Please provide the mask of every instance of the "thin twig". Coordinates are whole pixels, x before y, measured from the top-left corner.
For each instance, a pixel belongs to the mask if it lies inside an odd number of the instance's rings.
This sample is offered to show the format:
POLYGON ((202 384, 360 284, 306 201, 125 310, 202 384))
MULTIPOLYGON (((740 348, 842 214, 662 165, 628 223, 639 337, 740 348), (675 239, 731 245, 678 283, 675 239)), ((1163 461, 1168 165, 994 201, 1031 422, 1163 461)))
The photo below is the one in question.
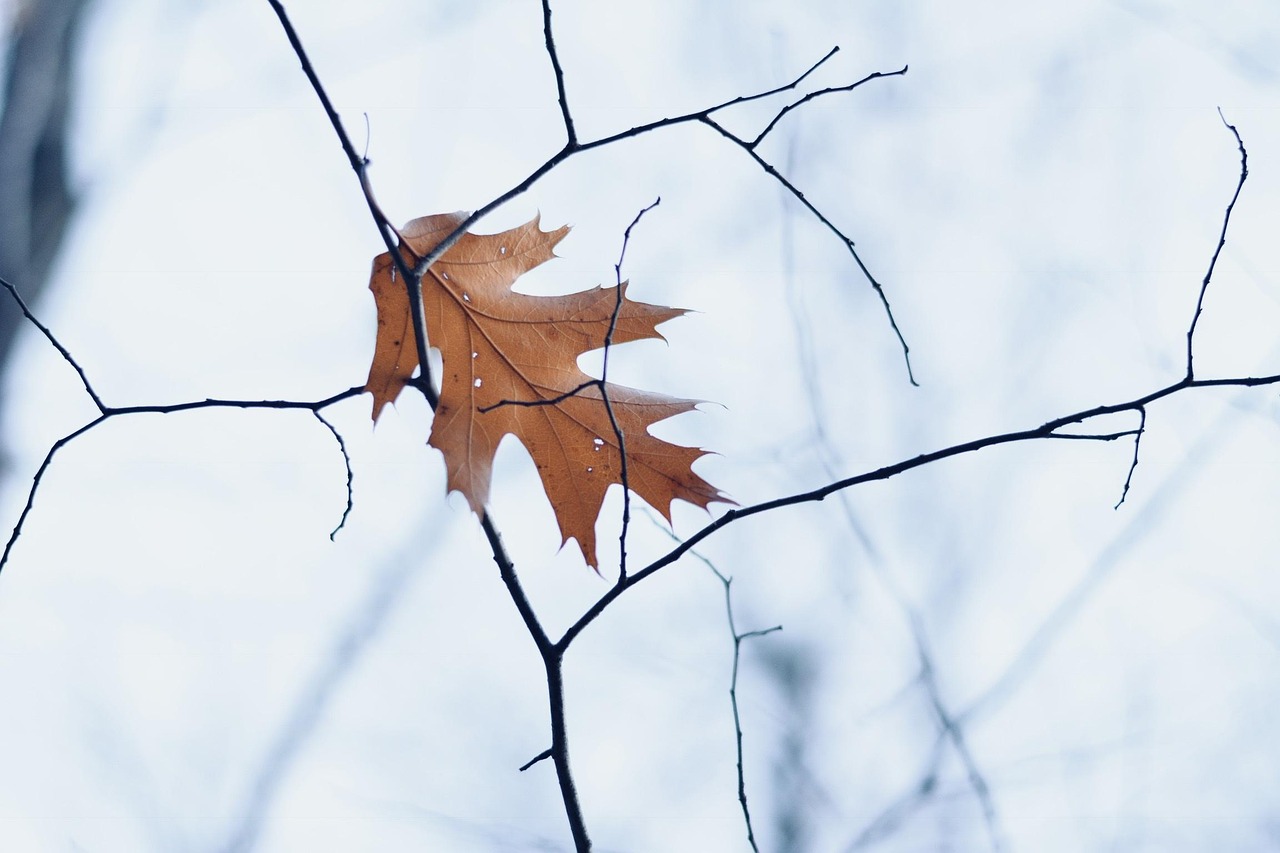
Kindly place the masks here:
POLYGON ((793 110, 817 98, 830 94, 851 91, 870 81, 881 77, 902 75, 908 71, 908 66, 904 66, 900 71, 887 73, 883 72, 873 72, 860 80, 848 85, 837 87, 830 87, 812 92, 804 96, 781 109, 763 130, 748 144, 750 149, 755 149, 786 115, 793 110))
POLYGON ((0 573, 7 564, 12 551, 22 533, 25 522, 33 508, 38 488, 55 455, 70 442, 107 420, 108 416, 104 414, 59 439, 53 444, 33 477, 26 502, 23 508, 0 557, 0 573))
MULTIPOLYGON (((730 131, 707 115, 699 120, 742 149, 768 174, 776 180, 811 212, 818 220, 842 242, 860 270, 878 296, 891 328, 899 342, 910 382, 914 387, 919 385, 914 376, 910 360, 910 348, 898 324, 882 285, 872 274, 856 250, 854 241, 846 235, 810 201, 805 196, 800 190, 755 151, 753 145, 730 131)), ((906 66, 894 75, 906 72, 906 66)))
MULTIPOLYGON (((492 404, 476 408, 479 413, 486 413, 505 406, 530 407, 551 406, 556 405, 570 398, 577 396, 589 388, 600 388, 602 381, 598 378, 583 382, 574 388, 552 397, 533 400, 522 400, 504 399, 492 404)), ((413 383, 416 388, 418 383, 413 383)))
MULTIPOLYGON (((784 115, 800 103, 793 104, 783 108, 752 143, 733 134, 710 117, 716 113, 731 107, 791 90, 797 86, 838 51, 836 47, 790 82, 752 95, 740 96, 701 110, 650 122, 587 142, 572 140, 512 188, 472 213, 430 251, 415 262, 414 272, 420 277, 484 216, 530 189, 537 181, 574 155, 658 130, 692 122, 704 123, 745 150, 763 170, 786 187, 830 230, 843 242, 861 272, 872 286, 880 300, 902 349, 910 383, 917 385, 910 363, 908 345, 897 323, 882 285, 874 277, 855 249, 853 241, 839 229, 809 201, 766 160, 755 151, 755 146, 784 115)), ((823 90, 813 96, 839 91, 850 91, 874 79, 906 75, 908 66, 896 71, 873 73, 850 85, 823 90)))
POLYGON ((0 283, 10 294, 27 320, 35 326, 75 371, 79 377, 85 390, 101 413, 106 413, 107 408, 92 386, 84 370, 67 349, 37 317, 32 312, 14 286, 0 276, 0 283))
MULTIPOLYGON (((626 583, 611 588, 576 622, 568 628, 555 645, 566 647, 623 592, 668 565, 675 562, 697 544, 736 521, 785 507, 820 501, 842 490, 872 482, 882 481, 933 463, 993 447, 1026 441, 1059 439, 1065 437, 1056 430, 1097 417, 1132 411, 1136 412, 1156 401, 1188 390, 1224 387, 1260 387, 1280 384, 1280 373, 1266 376, 1195 380, 1184 379, 1138 398, 1118 404, 1103 405, 1062 416, 1032 428, 990 435, 953 445, 829 483, 817 488, 729 510, 684 540, 682 544, 630 576, 626 583)), ((1119 433, 1080 437, 1087 440, 1107 441, 1119 438, 1119 433)))
MULTIPOLYGON (((988 784, 967 744, 961 724, 944 699, 923 621, 919 613, 889 573, 885 571, 868 537, 858 522, 848 492, 840 492, 839 504, 847 525, 856 538, 864 544, 869 559, 865 562, 871 573, 883 586, 902 612, 914 644, 920 667, 919 679, 939 726, 941 737, 936 742, 940 746, 943 738, 948 739, 966 769, 971 788, 984 816, 992 848, 998 851, 1003 845, 995 804, 988 784)), ((820 378, 821 366, 810 341, 811 333, 805 320, 795 280, 789 227, 784 230, 784 251, 787 291, 795 325, 802 371, 816 438, 817 454, 825 475, 834 479, 838 456, 824 427, 820 378)), ((935 749, 936 763, 926 774, 925 781, 934 780, 942 757, 942 749, 935 749)), ((919 787, 916 802, 921 802, 936 788, 932 781, 919 787)), ((788 165, 795 148, 788 145, 788 165)), ((1080 435, 1063 435, 1064 438, 1084 438, 1080 435)), ((789 216, 784 223, 790 225, 789 216)))
MULTIPOLYGON (((1016 692, 1100 587, 1119 567, 1124 556, 1132 552, 1147 534, 1159 529, 1161 520, 1193 484, 1200 470, 1214 453, 1229 444, 1232 431, 1239 428, 1239 420, 1234 415, 1245 398, 1245 392, 1239 392, 1213 423, 1200 430, 1199 436, 1187 449, 1180 464, 1150 490, 1150 498, 1137 508, 1125 526, 1096 554, 1090 567, 1060 599, 1030 634, 1014 657, 977 697, 971 700, 959 716, 962 721, 968 722, 989 716, 1016 692)), ((1278 345, 1272 352, 1272 357, 1280 353, 1278 345)))
POLYGON ((1132 431, 1134 438, 1134 443, 1132 460, 1126 476, 1120 498, 1113 508, 1117 510, 1125 501, 1130 489, 1134 473, 1138 465, 1141 440, 1145 433, 1147 413, 1145 407, 1139 407, 1138 411, 1140 418, 1139 427, 1132 431))
POLYGON ((346 480, 347 502, 339 522, 329 535, 330 540, 334 542, 338 532, 342 530, 353 508, 353 472, 349 455, 343 438, 334 425, 323 416, 319 410, 312 410, 315 418, 328 428, 338 445, 343 458, 346 471, 346 480))
POLYGON ((524 772, 539 762, 551 757, 553 752, 551 748, 547 748, 518 768, 519 772, 524 772))
MULTIPOLYGON (((169 414, 199 409, 223 408, 296 410, 308 410, 318 415, 319 411, 335 403, 363 393, 363 387, 354 387, 318 401, 250 400, 209 399, 168 405, 144 405, 121 407, 105 407, 99 416, 58 440, 51 447, 32 479, 27 500, 0 558, 0 573, 4 569, 21 534, 26 520, 33 508, 38 490, 53 459, 64 446, 110 419, 115 417, 140 414, 169 414)), ((348 458, 348 488, 350 489, 350 467, 348 458)), ((333 432, 333 427, 321 418, 320 420, 333 432)), ((350 490, 348 494, 348 510, 350 507, 350 490)), ((346 458, 345 447, 342 447, 344 458, 346 458)))
MULTIPOLYGON (((1125 435, 1141 436, 1141 430, 1087 435, 1059 431, 1104 415, 1137 410, 1145 419, 1145 407, 1165 397, 1191 389, 1224 386, 1248 387, 1277 384, 1280 375, 1196 381, 1192 369, 1192 340, 1211 274, 1224 241, 1230 214, 1247 173, 1243 143, 1241 180, 1224 219, 1223 233, 1205 279, 1188 334, 1188 367, 1185 379, 1125 403, 1099 406, 1067 415, 1034 428, 984 437, 925 454, 856 476, 834 481, 820 488, 729 511, 635 575, 627 575, 624 568, 619 580, 554 643, 550 641, 526 597, 489 515, 480 518, 506 586, 540 652, 546 669, 552 721, 551 750, 575 844, 580 851, 591 848, 569 766, 563 700, 563 655, 576 636, 628 588, 679 558, 697 543, 738 519, 792 505, 822 500, 829 495, 859 484, 886 479, 933 462, 1002 444, 1039 439, 1110 441, 1125 435)), ((834 50, 787 86, 735 99, 701 111, 653 122, 583 144, 577 140, 565 92, 564 77, 552 36, 549 0, 543 0, 545 43, 552 63, 567 140, 564 147, 509 190, 472 213, 430 251, 416 258, 412 270, 406 270, 401 254, 392 245, 390 227, 370 192, 363 158, 357 158, 278 1, 271 1, 357 172, 371 212, 411 293, 411 307, 424 375, 427 368, 426 340, 421 295, 421 278, 479 219, 522 193, 563 162, 581 152, 686 122, 699 121, 745 150, 765 172, 776 179, 841 240, 878 295, 901 347, 911 383, 916 384, 910 365, 909 350, 884 291, 858 255, 853 242, 804 197, 802 193, 754 150, 785 115, 812 99, 834 91, 847 91, 882 74, 872 75, 857 84, 812 93, 783 108, 752 142, 736 136, 711 117, 718 110, 794 87, 833 54, 834 50)), ((429 379, 421 384, 434 408, 433 389, 429 379)))
MULTIPOLYGON (((368 179, 365 160, 356 156, 350 140, 309 59, 298 35, 279 0, 269 0, 304 71, 331 122, 350 164, 357 175, 369 210, 396 268, 405 279, 420 368, 418 387, 434 411, 440 404, 429 372, 429 352, 421 285, 422 278, 433 263, 456 242, 478 216, 474 214, 410 268, 400 250, 411 251, 401 240, 399 247, 392 239, 395 230, 376 202, 368 179)), ((578 849, 589 849, 590 845, 569 766, 563 703, 562 649, 553 646, 523 589, 497 527, 486 509, 479 519, 504 584, 542 658, 547 671, 549 701, 552 720, 552 749, 566 813, 578 849)), ((526 181, 529 185, 560 161, 553 158, 526 181)), ((487 212, 502 203, 504 196, 482 209, 487 212)), ((551 40, 550 21, 548 16, 545 23, 549 45, 551 40)))
POLYGON ((554 40, 551 21, 552 12, 549 0, 542 0, 543 17, 544 25, 544 45, 552 66, 558 94, 558 101, 566 134, 566 145, 571 148, 577 145, 577 136, 567 99, 564 74, 559 59, 554 40))
MULTIPOLYGON (((731 592, 732 578, 721 572, 710 559, 694 550, 692 555, 710 569, 723 586, 728 625, 733 641, 733 658, 729 692, 735 732, 737 781, 738 797, 750 846, 755 853, 760 853, 754 834, 746 791, 743 745, 743 735, 737 691, 741 646, 744 640, 764 636, 782 630, 782 625, 739 633, 736 627, 731 592)), ((681 541, 677 535, 650 514, 650 521, 677 543, 681 541)))
MULTIPOLYGON (((410 296, 410 311, 415 332, 421 379, 414 385, 421 390, 434 412, 439 403, 430 374, 428 344, 422 300, 421 277, 430 264, 420 261, 411 269, 405 261, 401 249, 392 237, 398 234, 375 200, 367 174, 367 162, 358 156, 344 127, 313 67, 297 33, 279 0, 268 0, 280 22, 305 74, 327 115, 351 166, 359 178, 361 189, 370 212, 393 262, 405 281, 410 296)), ((502 542, 499 532, 487 512, 481 515, 480 523, 492 550, 500 575, 540 651, 550 649, 550 643, 516 577, 513 564, 502 542)), ((427 254, 433 262, 449 248, 442 243, 427 254)), ((450 236, 454 243, 466 230, 465 223, 450 236)))
POLYGON ((1138 428, 1105 433, 1056 433, 1045 437, 1050 439, 1063 440, 1074 440, 1098 442, 1114 441, 1124 437, 1140 435, 1138 428))
POLYGON ((615 304, 604 340, 600 385, 602 400, 617 442, 620 460, 620 479, 623 492, 623 504, 619 545, 619 570, 618 583, 624 583, 627 576, 626 543, 630 521, 630 484, 625 437, 616 417, 608 392, 608 368, 613 339, 623 302, 623 285, 621 272, 632 231, 638 224, 645 214, 657 207, 662 200, 659 196, 655 201, 639 211, 625 230, 618 261, 615 265, 615 304))
POLYGON ((433 410, 438 403, 430 373, 428 346, 422 305, 421 286, 422 273, 417 273, 408 265, 403 257, 399 232, 384 213, 375 198, 368 175, 368 159, 356 154, 353 143, 317 74, 282 4, 277 0, 267 0, 278 18, 303 71, 322 105, 351 167, 357 176, 363 197, 393 263, 403 278, 408 292, 421 374, 425 381, 421 387, 433 410))
POLYGON ((746 828, 748 840, 753 851, 760 852, 756 842, 750 814, 746 790, 743 744, 743 732, 737 695, 737 688, 742 642, 747 639, 764 636, 783 629, 781 625, 776 625, 769 628, 738 633, 734 625, 731 595, 731 578, 724 578, 726 608, 731 632, 733 636, 733 658, 730 689, 730 695, 735 731, 736 764, 738 788, 738 797, 746 828))
POLYGON ((615 303, 602 345, 603 351, 601 375, 599 379, 594 379, 581 383, 576 387, 553 397, 534 400, 514 400, 504 399, 487 406, 479 407, 478 412, 483 413, 505 406, 535 407, 556 405, 592 387, 598 390, 612 429, 618 450, 620 462, 620 481, 623 491, 623 505, 619 546, 619 583, 627 578, 626 543, 630 522, 630 483, 625 436, 616 416, 609 394, 608 369, 613 340, 623 303, 623 286, 621 271, 632 231, 644 215, 659 205, 661 201, 660 197, 640 211, 625 230, 619 259, 615 266, 615 303))
POLYGON ((1232 197, 1226 209, 1217 245, 1213 253, 1207 270, 1202 282, 1195 309, 1187 334, 1186 361, 1186 379, 1194 379, 1193 354, 1193 340, 1195 331, 1203 309, 1204 302, 1220 253, 1224 247, 1232 213, 1248 175, 1247 152, 1237 128, 1228 122, 1219 107, 1218 112, 1223 123, 1235 138, 1240 154, 1240 168, 1239 177, 1232 197))
MULTIPOLYGON (((910 470, 949 458, 1000 445, 1032 440, 1063 439, 1110 441, 1137 431, 1128 431, 1091 435, 1061 432, 1065 428, 1084 423, 1095 418, 1127 412, 1137 412, 1144 416, 1147 405, 1187 390, 1220 387, 1259 387, 1280 384, 1280 374, 1251 377, 1232 377, 1206 380, 1193 378, 1189 370, 1187 375, 1178 381, 1127 402, 1095 406, 1053 419, 1033 428, 991 435, 937 450, 854 476, 837 480, 819 488, 730 510, 689 537, 680 545, 602 595, 556 642, 556 647, 566 647, 620 595, 628 588, 677 560, 696 544, 737 520, 784 507, 823 500, 830 495, 861 484, 889 479, 910 470)), ((1241 177, 1224 221, 1224 229, 1201 291, 1203 295, 1218 255, 1225 242, 1225 229, 1247 172, 1243 143, 1239 142, 1242 158, 1241 177)), ((1228 124, 1238 140, 1240 135, 1228 124)))

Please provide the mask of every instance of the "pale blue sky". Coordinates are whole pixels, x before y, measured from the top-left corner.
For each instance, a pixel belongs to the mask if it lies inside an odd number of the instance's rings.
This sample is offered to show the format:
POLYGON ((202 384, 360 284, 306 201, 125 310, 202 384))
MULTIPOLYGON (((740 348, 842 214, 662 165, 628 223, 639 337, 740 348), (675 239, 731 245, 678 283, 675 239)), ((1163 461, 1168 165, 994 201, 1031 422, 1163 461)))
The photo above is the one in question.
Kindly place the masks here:
MULTIPOLYGON (((574 225, 556 260, 525 280, 535 293, 610 283, 624 227, 659 194, 664 201, 636 230, 624 270, 636 298, 697 311, 662 328, 670 342, 620 346, 612 368, 622 383, 714 402, 655 431, 715 451, 697 470, 746 505, 952 444, 1155 390, 1181 376, 1187 325, 1239 168, 1219 107, 1245 138, 1252 168, 1196 337, 1200 376, 1278 373, 1280 164, 1280 10, 1268 2, 814 3, 556 3, 555 22, 579 133, 588 138, 777 85, 840 45, 811 86, 834 86, 910 64, 910 73, 816 102, 790 116, 759 150, 850 236, 894 303, 922 387, 911 388, 881 307, 841 246, 744 155, 703 127, 680 128, 575 158, 479 227, 494 232, 542 214, 544 226, 574 225)), ((334 544, 327 538, 345 503, 343 463, 330 434, 306 413, 221 411, 117 419, 70 445, 53 465, 0 590, 0 847, 15 850, 215 850, 246 837, 260 850, 569 849, 551 767, 514 770, 547 746, 544 686, 537 661, 464 500, 443 498, 443 463, 425 444, 430 412, 409 395, 372 430, 367 397, 326 411, 347 442, 355 477, 355 510, 334 544)), ((939 743, 932 698, 962 719, 1004 849, 1025 851, 1262 849, 1274 843, 1280 595, 1276 574, 1279 441, 1274 390, 1191 393, 1153 406, 1127 503, 1116 512, 1132 443, 1045 442, 983 451, 828 500, 732 524, 699 549, 734 580, 739 628, 785 627, 746 646, 740 686, 751 802, 763 850, 987 850, 993 833, 952 743, 942 744, 933 793, 912 801, 939 743), (921 641, 931 657, 934 681, 919 678, 921 641)), ((86 200, 40 313, 114 405, 210 398, 319 399, 364 381, 375 331, 367 271, 381 245, 335 139, 266 3, 120 0, 102 4, 85 39, 76 153, 86 200)), ((562 134, 537 3, 292 3, 287 6, 358 146, 367 142, 378 199, 394 220, 483 205, 557 150, 562 134)), ((571 747, 588 823, 601 850, 745 850, 727 694, 731 645, 718 582, 689 558, 640 585, 577 642, 567 661, 571 747)), ((517 446, 503 446, 492 509, 537 607, 552 628, 568 624, 607 588, 559 538, 533 469, 517 446)), ((5 434, 13 459, 0 517, 14 519, 47 446, 93 415, 75 377, 44 342, 30 334, 5 378, 5 434)), ((670 540, 641 513, 633 529, 632 560, 661 555, 670 540)), ((724 116, 742 134, 765 123, 785 98, 724 116)), ((692 534, 708 516, 678 506, 676 533, 692 534)), ((616 539, 616 493, 598 528, 602 543, 616 539)))

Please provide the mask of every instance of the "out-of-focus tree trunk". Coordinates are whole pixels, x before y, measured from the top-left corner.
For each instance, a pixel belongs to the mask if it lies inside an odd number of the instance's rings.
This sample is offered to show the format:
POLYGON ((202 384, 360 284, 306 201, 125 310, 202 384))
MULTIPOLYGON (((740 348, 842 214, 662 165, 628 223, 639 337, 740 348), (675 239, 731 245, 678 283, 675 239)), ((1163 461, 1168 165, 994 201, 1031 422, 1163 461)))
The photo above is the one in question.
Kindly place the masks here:
MULTIPOLYGON (((46 284, 51 266, 61 245, 76 203, 67 170, 69 122, 73 96, 72 67, 77 35, 90 0, 19 0, 9 22, 7 61, 5 65, 3 111, 0 115, 0 274, 16 286, 29 303, 37 300, 46 284)), ((18 311, 7 308, 0 311, 0 371, 5 367, 23 319, 18 311)))

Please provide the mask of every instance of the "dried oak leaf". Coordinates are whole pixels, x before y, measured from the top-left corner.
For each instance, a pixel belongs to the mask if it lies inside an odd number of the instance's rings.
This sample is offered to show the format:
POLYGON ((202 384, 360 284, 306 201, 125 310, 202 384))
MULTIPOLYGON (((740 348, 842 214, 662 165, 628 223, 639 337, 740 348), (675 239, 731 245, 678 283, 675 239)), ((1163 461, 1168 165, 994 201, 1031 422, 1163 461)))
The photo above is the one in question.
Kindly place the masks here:
MULTIPOLYGON (((588 564, 596 568, 595 526, 608 486, 622 483, 620 448, 597 384, 577 367, 578 356, 604 346, 616 304, 621 303, 611 340, 614 345, 646 338, 662 338, 655 326, 685 311, 633 301, 611 286, 550 298, 516 293, 510 288, 520 275, 554 257, 553 247, 568 233, 568 226, 544 233, 537 218, 515 229, 493 235, 466 234, 431 267, 422 284, 427 336, 442 358, 441 394, 428 443, 445 455, 448 491, 462 491, 474 512, 481 515, 488 500, 494 455, 503 436, 515 434, 533 458, 565 541, 576 539, 588 564)), ((707 451, 670 444, 649 434, 649 425, 694 408, 697 403, 607 383, 607 396, 624 439, 630 489, 670 521, 670 504, 677 498, 704 508, 711 502, 733 502, 692 471, 691 464, 707 451)), ((370 287, 377 305, 378 334, 366 391, 372 392, 374 421, 388 402, 393 402, 419 365, 406 288, 388 252, 375 257, 370 287)), ((403 228, 401 249, 409 263, 425 255, 467 218, 464 212, 417 218, 403 228)))

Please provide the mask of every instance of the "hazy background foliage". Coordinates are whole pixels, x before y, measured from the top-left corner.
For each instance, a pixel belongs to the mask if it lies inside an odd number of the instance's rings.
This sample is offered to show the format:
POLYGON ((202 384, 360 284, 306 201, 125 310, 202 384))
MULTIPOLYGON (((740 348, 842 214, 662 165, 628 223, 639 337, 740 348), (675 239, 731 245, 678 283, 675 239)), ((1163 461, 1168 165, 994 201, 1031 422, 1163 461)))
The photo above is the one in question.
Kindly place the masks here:
MULTIPOLYGON (((1187 325, 1239 166, 1216 106, 1241 130, 1253 167, 1197 336, 1199 376, 1277 373, 1280 7, 1266 2, 744 2, 562 3, 553 18, 580 134, 587 139, 782 83, 840 44, 812 85, 836 85, 910 63, 910 73, 819 101, 790 116, 761 150, 849 235, 889 292, 922 385, 912 388, 878 302, 842 247, 746 158, 703 127, 680 128, 576 158, 482 225, 493 232, 541 214, 546 225, 574 224, 556 260, 521 281, 537 293, 609 283, 626 223, 659 194, 664 201, 634 233, 625 271, 635 298, 697 310, 663 328, 668 340, 618 348, 611 379, 717 403, 660 426, 662 436, 715 449, 698 471, 747 504, 972 438, 1150 391, 1181 376, 1187 325)), ((117 419, 68 447, 53 466, 0 590, 0 846, 13 850, 565 849, 569 841, 550 765, 514 770, 549 744, 541 667, 463 500, 443 501, 443 463, 425 444, 430 412, 410 394, 371 431, 367 397, 328 410, 347 442, 355 473, 355 511, 334 544, 327 537, 345 504, 343 463, 331 436, 306 413, 221 411, 117 419)), ((782 623, 785 631, 747 644, 740 683, 749 791, 763 850, 988 850, 989 834, 970 774, 940 733, 934 699, 962 726, 1007 850, 1256 850, 1277 843, 1280 554, 1280 404, 1266 391, 1187 394, 1152 407, 1132 492, 1115 512, 1133 445, 1051 442, 995 449, 732 526, 698 549, 734 581, 740 630, 782 623)), ((91 8, 77 64, 72 163, 81 203, 40 312, 113 405, 213 397, 319 399, 363 381, 375 334, 368 262, 382 247, 337 144, 266 3, 100 0, 91 8)), ((562 132, 536 2, 289 4, 319 72, 360 144, 368 114, 373 185, 392 219, 481 206, 557 150, 562 132)), ((600 850, 744 850, 727 691, 731 646, 718 582, 688 558, 632 590, 571 650, 566 669, 571 748, 588 824, 600 850)), ((554 520, 523 451, 503 446, 492 508, 531 596, 554 634, 606 589, 571 545, 559 553, 554 520)), ((12 523, 48 445, 95 414, 72 374, 43 339, 25 334, 5 375, 3 518, 12 523)), ((632 530, 637 563, 670 547, 667 536, 642 515, 632 530)), ((785 98, 727 116, 743 134, 767 121, 785 98)), ((706 514, 677 506, 676 533, 696 531, 706 514)), ((618 495, 611 496, 599 535, 616 537, 618 495)))

